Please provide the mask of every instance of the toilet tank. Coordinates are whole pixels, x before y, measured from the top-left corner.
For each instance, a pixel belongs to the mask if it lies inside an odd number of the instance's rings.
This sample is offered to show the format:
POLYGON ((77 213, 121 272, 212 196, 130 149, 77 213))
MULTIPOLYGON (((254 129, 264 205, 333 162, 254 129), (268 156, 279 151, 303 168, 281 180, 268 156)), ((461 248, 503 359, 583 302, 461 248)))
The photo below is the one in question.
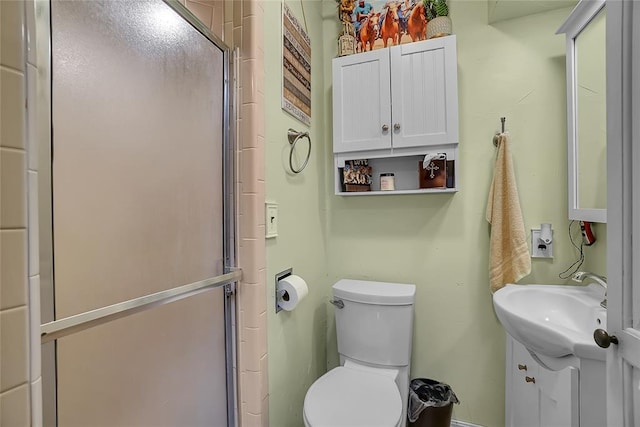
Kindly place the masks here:
POLYGON ((343 279, 333 285, 334 299, 344 302, 344 307, 335 309, 338 351, 343 356, 371 364, 387 366, 405 366, 410 364, 412 338, 413 316, 413 307, 415 296, 415 285, 343 279))

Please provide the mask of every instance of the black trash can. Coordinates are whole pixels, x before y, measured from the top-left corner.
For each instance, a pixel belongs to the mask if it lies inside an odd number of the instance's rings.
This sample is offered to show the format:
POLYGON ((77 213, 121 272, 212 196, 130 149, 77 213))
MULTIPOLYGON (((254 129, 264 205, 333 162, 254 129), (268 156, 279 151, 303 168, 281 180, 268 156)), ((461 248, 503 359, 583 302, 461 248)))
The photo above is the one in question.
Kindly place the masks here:
POLYGON ((411 381, 409 393, 409 404, 408 411, 409 425, 417 427, 450 427, 453 405, 459 402, 455 394, 449 385, 430 379, 418 378, 411 381))

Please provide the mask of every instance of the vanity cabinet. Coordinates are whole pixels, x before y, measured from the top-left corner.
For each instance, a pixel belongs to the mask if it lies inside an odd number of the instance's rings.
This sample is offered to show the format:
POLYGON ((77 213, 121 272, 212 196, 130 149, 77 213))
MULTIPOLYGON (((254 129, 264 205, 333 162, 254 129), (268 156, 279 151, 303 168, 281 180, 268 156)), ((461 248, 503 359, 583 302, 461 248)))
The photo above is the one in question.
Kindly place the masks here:
POLYGON ((523 345, 507 335, 506 346, 506 377, 505 400, 505 426, 510 427, 579 427, 579 370, 571 366, 559 371, 551 371, 537 363, 523 345))
POLYGON ((458 103, 456 37, 452 35, 333 59, 333 146, 336 174, 336 194, 353 195, 364 193, 347 193, 342 191, 338 171, 348 160, 367 159, 373 164, 374 183, 371 190, 379 189, 379 173, 395 173, 396 191, 373 191, 366 194, 399 194, 442 191, 456 191, 455 184, 445 189, 419 189, 418 162, 429 152, 446 153, 450 163, 456 159, 458 141, 458 103))

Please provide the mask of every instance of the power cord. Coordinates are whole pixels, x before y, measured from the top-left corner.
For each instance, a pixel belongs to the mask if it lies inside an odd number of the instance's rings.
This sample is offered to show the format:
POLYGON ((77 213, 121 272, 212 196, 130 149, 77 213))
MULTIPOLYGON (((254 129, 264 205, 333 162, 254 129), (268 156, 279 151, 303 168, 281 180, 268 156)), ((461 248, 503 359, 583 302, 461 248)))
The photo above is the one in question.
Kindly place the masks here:
POLYGON ((575 243, 571 230, 572 226, 576 220, 571 220, 568 227, 569 235, 570 240, 573 247, 579 251, 579 255, 578 259, 574 262, 565 270, 559 273, 558 277, 563 280, 568 279, 575 273, 579 270, 583 263, 585 259, 584 250, 583 252, 584 245, 584 241, 582 238, 582 233, 580 233, 581 238, 581 242, 579 246, 575 243))

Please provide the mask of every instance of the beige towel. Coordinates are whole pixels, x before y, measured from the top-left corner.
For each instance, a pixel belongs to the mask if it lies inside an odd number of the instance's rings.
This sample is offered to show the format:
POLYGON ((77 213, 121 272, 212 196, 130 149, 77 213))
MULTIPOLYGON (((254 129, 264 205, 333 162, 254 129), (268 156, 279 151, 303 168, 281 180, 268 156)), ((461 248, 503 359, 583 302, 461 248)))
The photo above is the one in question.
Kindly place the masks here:
POLYGON ((498 152, 487 205, 486 218, 491 225, 489 274, 491 292, 495 292, 506 284, 516 282, 531 272, 531 261, 516 184, 508 135, 504 133, 498 136, 498 152))

